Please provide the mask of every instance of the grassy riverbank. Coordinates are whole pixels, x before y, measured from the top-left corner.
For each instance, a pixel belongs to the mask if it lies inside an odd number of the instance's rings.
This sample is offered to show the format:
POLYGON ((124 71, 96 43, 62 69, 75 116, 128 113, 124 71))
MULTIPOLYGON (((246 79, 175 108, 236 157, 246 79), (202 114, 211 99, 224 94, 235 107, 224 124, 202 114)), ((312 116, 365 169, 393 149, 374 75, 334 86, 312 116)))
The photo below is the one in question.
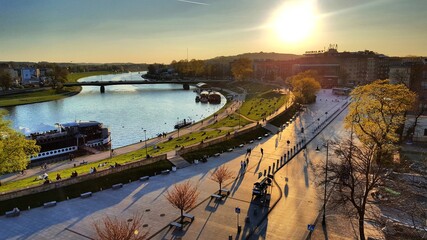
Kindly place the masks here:
MULTIPOLYGON (((246 89, 248 94, 247 99, 243 104, 240 113, 244 118, 235 113, 231 114, 226 118, 218 121, 214 121, 209 125, 200 130, 171 139, 160 143, 155 146, 151 146, 147 148, 147 153, 151 156, 157 156, 168 152, 195 144, 199 144, 203 141, 208 141, 217 137, 223 136, 229 133, 233 133, 235 129, 250 123, 246 118, 256 122, 267 116, 263 113, 269 114, 275 111, 288 101, 288 96, 275 91, 276 87, 272 86, 261 85, 258 83, 237 83, 233 84, 246 89)), ((72 171, 77 171, 80 175, 89 172, 90 167, 96 167, 105 161, 123 164, 140 160, 146 158, 146 149, 143 148, 136 151, 116 156, 96 162, 73 168, 61 170, 49 173, 49 175, 53 177, 59 174, 64 178, 70 176, 72 171)), ((3 183, 0 187, 0 192, 5 192, 41 184, 40 182, 34 181, 34 176, 16 181, 3 183)), ((256 132, 251 135, 249 132, 247 139, 239 139, 239 141, 231 141, 225 144, 229 147, 233 147, 239 145, 241 141, 246 142, 250 139, 254 139, 259 136, 264 134, 264 132, 256 132)), ((213 150, 205 151, 209 152, 218 150, 215 146, 213 150)), ((204 119, 205 124, 210 121, 204 119)), ((201 153, 206 154, 204 150, 201 150, 201 153)), ((218 146, 224 147, 223 145, 219 144, 218 146)), ((102 171, 102 168, 97 169, 102 171)))
MULTIPOLYGON (((42 88, 40 89, 31 89, 31 93, 29 90, 24 90, 20 93, 12 95, 0 96, 0 107, 6 107, 20 105, 42 102, 49 101, 57 100, 78 94, 81 90, 81 87, 65 87, 61 89, 42 88)), ((112 72, 102 71, 96 72, 72 73, 67 76, 69 82, 75 82, 79 79, 85 77, 91 76, 100 75, 110 74, 112 72)))

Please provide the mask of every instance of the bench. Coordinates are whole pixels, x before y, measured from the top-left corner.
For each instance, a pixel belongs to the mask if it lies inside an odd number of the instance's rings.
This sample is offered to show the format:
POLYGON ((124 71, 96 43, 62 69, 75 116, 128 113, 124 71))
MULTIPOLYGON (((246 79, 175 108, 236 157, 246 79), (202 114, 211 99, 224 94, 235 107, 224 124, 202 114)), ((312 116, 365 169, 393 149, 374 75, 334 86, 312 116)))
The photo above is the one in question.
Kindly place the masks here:
POLYGON ((188 213, 184 213, 183 216, 184 218, 188 218, 192 221, 190 222, 193 222, 195 217, 192 215, 188 213))
POLYGON ((170 227, 174 227, 173 226, 178 228, 182 228, 182 224, 176 222, 172 222, 168 225, 170 225, 170 227))
POLYGON ((10 211, 5 212, 6 217, 16 217, 20 215, 20 211, 19 209, 15 209, 10 211))
POLYGON ((79 165, 85 165, 89 162, 85 161, 83 161, 79 163, 81 164, 79 165))
POLYGON ((224 197, 223 196, 216 194, 212 194, 211 196, 211 200, 213 198, 220 200, 224 197))
POLYGON ((165 170, 161 171, 161 174, 166 175, 170 173, 170 170, 166 169, 168 170, 165 170))
POLYGON ((220 192, 221 195, 223 192, 228 196, 230 194, 230 190, 226 189, 221 189, 220 192))
POLYGON ((220 155, 220 153, 215 153, 214 155, 215 157, 219 157, 220 155))
POLYGON ((84 193, 83 193, 79 196, 82 198, 88 198, 92 196, 92 192, 86 192, 84 193))
POLYGON ((144 177, 140 177, 140 179, 138 180, 143 181, 149 180, 149 176, 142 176, 144 177))
POLYGON ((112 185, 112 189, 118 189, 123 187, 123 184, 121 183, 116 184, 112 185))
POLYGON ((56 206, 57 202, 55 201, 49 201, 51 202, 47 202, 43 204, 43 207, 46 208, 56 206))

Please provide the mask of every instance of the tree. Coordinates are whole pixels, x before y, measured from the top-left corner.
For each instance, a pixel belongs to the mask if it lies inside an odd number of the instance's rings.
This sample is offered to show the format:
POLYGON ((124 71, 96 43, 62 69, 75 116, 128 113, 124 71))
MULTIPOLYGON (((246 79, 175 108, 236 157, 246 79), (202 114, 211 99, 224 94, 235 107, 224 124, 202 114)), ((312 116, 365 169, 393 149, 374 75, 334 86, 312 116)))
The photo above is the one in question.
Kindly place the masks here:
MULTIPOLYGON (((382 162, 377 162, 376 157, 378 149, 372 144, 365 144, 355 141, 351 135, 348 139, 341 140, 339 144, 335 144, 332 146, 337 157, 336 161, 329 162, 327 167, 328 175, 328 179, 321 184, 329 183, 333 185, 333 193, 328 202, 335 208, 339 206, 344 207, 346 213, 351 219, 357 215, 359 235, 360 239, 365 240, 365 234, 364 223, 366 216, 368 205, 368 198, 372 190, 381 182, 384 177, 385 168, 382 162)), ((323 167, 323 171, 326 171, 326 167, 323 167)))
POLYGON ((227 181, 229 179, 233 176, 233 172, 229 170, 227 166, 223 165, 216 169, 216 171, 212 172, 211 175, 210 179, 218 183, 219 183, 219 192, 221 191, 222 187, 221 187, 223 182, 227 181))
POLYGON ((308 103, 314 102, 316 98, 316 94, 321 88, 320 83, 316 80, 317 78, 317 73, 314 71, 309 70, 311 71, 308 71, 302 72, 294 76, 290 77, 287 81, 292 87, 292 91, 295 96, 296 100, 296 102, 305 104, 308 103))
POLYGON ((416 98, 416 94, 411 91, 403 84, 389 84, 389 80, 378 80, 372 83, 355 88, 350 94, 352 101, 349 107, 349 112, 345 119, 346 128, 353 128, 358 137, 363 143, 376 146, 377 150, 379 159, 384 150, 389 152, 393 149, 393 145, 399 140, 399 135, 397 131, 405 121, 404 113, 412 107, 416 98))
POLYGON ((24 135, 14 130, 10 126, 10 122, 3 119, 6 113, 5 111, 0 111, 0 173, 9 173, 24 170, 28 166, 30 156, 38 154, 40 147, 36 145, 36 140, 27 140, 24 135))
POLYGON ((239 58, 231 63, 231 71, 233 75, 233 77, 237 80, 245 80, 249 78, 252 74, 253 73, 252 62, 249 58, 239 58))
POLYGON ((62 88, 63 84, 63 83, 67 82, 67 77, 69 73, 68 69, 65 67, 61 67, 55 64, 53 67, 53 77, 54 87, 58 88, 62 88))
POLYGON ((355 213, 358 217, 360 239, 365 239, 364 228, 364 223, 368 197, 373 188, 377 186, 384 176, 385 169, 384 164, 391 160, 391 153, 394 148, 394 144, 399 140, 397 130, 405 120, 404 113, 412 107, 416 95, 412 92, 403 84, 389 84, 388 80, 378 80, 373 83, 355 88, 351 93, 352 102, 349 107, 349 112, 345 119, 345 127, 351 129, 351 134, 350 139, 345 140, 335 147, 335 152, 339 160, 328 165, 327 171, 331 173, 326 182, 336 184, 334 189, 337 194, 334 194, 331 201, 343 205, 350 203, 352 208, 347 209, 349 214, 355 213), (353 137, 353 131, 355 132, 360 142, 356 145, 353 137))
POLYGON ((144 233, 138 231, 142 228, 142 215, 134 215, 131 219, 125 220, 121 220, 116 217, 111 218, 107 216, 102 219, 101 223, 95 223, 94 226, 97 235, 96 239, 103 240, 142 240, 147 239, 148 232, 144 233))
POLYGON ((406 133, 406 137, 408 140, 412 140, 413 134, 415 133, 415 129, 417 128, 419 118, 424 115, 427 110, 427 103, 424 102, 426 101, 419 96, 418 95, 412 110, 414 115, 414 119, 413 124, 409 125, 409 126, 406 133))
POLYGON ((3 73, 0 73, 0 87, 4 90, 2 91, 7 91, 12 85, 12 79, 9 73, 5 72, 1 72, 3 73))
POLYGON ((166 195, 166 199, 176 208, 180 209, 181 215, 181 221, 179 222, 183 223, 183 218, 184 211, 186 211, 194 206, 196 201, 199 194, 196 186, 194 187, 191 185, 189 181, 186 182, 181 184, 176 184, 174 185, 172 190, 171 191, 167 190, 166 195))

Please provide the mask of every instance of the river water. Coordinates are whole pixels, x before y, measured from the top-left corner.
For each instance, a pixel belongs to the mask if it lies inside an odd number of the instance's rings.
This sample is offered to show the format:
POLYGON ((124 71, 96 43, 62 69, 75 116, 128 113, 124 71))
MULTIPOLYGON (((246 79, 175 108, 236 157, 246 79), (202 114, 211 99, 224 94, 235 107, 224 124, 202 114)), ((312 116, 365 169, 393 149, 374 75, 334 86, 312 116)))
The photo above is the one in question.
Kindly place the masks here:
MULTIPOLYGON (((154 137, 160 133, 173 131, 177 121, 190 118, 195 121, 205 118, 217 111, 227 102, 223 96, 220 104, 204 104, 195 102, 196 94, 193 87, 189 90, 183 90, 182 85, 174 84, 154 84, 152 85, 126 85, 106 86, 105 93, 100 94, 100 87, 92 86, 85 86, 80 93, 72 97, 54 101, 24 105, 6 108, 9 113, 7 118, 11 120, 14 128, 27 135, 32 132, 37 132, 55 129, 55 123, 63 123, 77 121, 87 121, 92 120, 101 122, 110 128, 113 148, 119 147, 138 142, 145 139, 144 132, 145 128, 147 139, 154 137)), ((133 80, 142 80, 141 74, 136 72, 121 74, 94 76, 81 79, 80 81, 110 81, 133 80)))

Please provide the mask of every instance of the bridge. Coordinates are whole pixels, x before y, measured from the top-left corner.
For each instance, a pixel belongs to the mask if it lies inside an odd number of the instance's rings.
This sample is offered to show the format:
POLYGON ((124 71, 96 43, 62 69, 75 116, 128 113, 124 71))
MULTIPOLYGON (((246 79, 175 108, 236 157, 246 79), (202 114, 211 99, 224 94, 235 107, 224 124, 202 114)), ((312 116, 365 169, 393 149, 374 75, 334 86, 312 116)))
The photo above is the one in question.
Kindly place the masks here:
POLYGON ((189 90, 189 86, 197 84, 202 82, 205 83, 221 83, 230 82, 227 80, 205 80, 201 81, 187 80, 173 80, 167 81, 161 80, 163 81, 147 80, 122 80, 118 81, 98 81, 84 82, 80 82, 64 83, 63 85, 68 87, 75 86, 100 86, 100 92, 103 93, 105 92, 105 86, 112 85, 126 85, 155 84, 182 84, 184 90, 189 90))

